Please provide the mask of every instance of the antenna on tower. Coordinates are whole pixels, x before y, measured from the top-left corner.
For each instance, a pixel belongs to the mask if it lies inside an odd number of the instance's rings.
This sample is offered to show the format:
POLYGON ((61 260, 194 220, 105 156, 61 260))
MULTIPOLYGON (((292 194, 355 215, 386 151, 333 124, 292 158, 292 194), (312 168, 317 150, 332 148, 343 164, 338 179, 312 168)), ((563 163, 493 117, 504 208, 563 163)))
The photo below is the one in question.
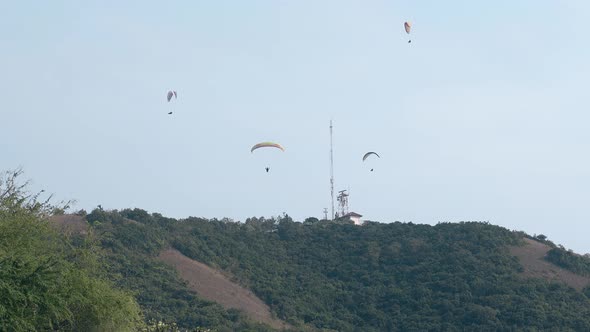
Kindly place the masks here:
POLYGON ((340 214, 339 217, 341 217, 346 216, 349 212, 348 200, 349 194, 346 189, 339 192, 338 198, 340 214))
POLYGON ((324 214, 324 220, 328 220, 328 208, 324 208, 323 212, 324 214))
POLYGON ((330 120, 330 173, 331 195, 331 219, 334 220, 334 186, 333 165, 333 129, 332 120, 330 120))

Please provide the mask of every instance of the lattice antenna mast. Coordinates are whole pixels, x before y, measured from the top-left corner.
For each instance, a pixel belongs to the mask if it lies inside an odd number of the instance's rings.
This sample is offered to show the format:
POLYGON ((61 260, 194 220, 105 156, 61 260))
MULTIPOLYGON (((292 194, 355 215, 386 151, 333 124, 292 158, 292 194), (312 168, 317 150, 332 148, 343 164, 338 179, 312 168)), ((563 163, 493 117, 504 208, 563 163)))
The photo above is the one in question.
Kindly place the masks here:
POLYGON ((334 220, 334 185, 333 164, 333 129, 332 120, 330 120, 330 173, 331 195, 331 220, 334 220))
POLYGON ((344 216, 349 213, 348 199, 349 195, 346 189, 341 191, 339 191, 338 200, 339 203, 340 217, 344 216))

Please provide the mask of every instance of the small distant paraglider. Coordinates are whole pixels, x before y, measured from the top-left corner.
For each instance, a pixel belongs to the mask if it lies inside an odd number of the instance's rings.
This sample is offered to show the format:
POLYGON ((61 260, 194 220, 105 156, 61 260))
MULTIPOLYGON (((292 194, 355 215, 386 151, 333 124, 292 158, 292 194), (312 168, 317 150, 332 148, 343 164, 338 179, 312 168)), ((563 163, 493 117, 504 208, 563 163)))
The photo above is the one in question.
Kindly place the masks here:
MULTIPOLYGON (((173 96, 176 100, 177 98, 177 92, 173 90, 171 90, 167 92, 167 102, 170 102, 173 96)), ((166 114, 171 115, 174 113, 171 111, 166 114)))
POLYGON ((177 98, 177 93, 178 92, 170 90, 172 91, 168 91, 167 96, 167 101, 170 102, 173 96, 176 100, 177 98))
MULTIPOLYGON (((262 148, 276 148, 281 150, 282 151, 286 150, 280 145, 280 144, 272 142, 260 142, 262 143, 255 144, 251 149, 251 153, 252 153, 256 150, 262 148)), ((270 169, 270 167, 266 165, 265 170, 268 173, 270 169)))
MULTIPOLYGON (((405 22, 404 25, 405 30, 408 35, 411 33, 412 24, 409 22, 405 22)), ((407 42, 410 43, 412 42, 411 39, 407 42)))
POLYGON ((368 152, 363 156, 362 160, 364 161, 371 155, 375 155, 379 158, 381 157, 375 152, 368 152))
POLYGON ((277 148, 283 151, 284 151, 284 149, 280 144, 271 142, 264 142, 256 144, 251 148, 251 153, 260 148, 269 147, 277 148))
MULTIPOLYGON (((372 152, 368 152, 363 156, 362 161, 363 159, 363 163, 369 156, 374 155, 378 157, 379 158, 381 157, 375 152, 370 151, 372 152)), ((370 171, 373 172, 374 170, 372 167, 370 171)))

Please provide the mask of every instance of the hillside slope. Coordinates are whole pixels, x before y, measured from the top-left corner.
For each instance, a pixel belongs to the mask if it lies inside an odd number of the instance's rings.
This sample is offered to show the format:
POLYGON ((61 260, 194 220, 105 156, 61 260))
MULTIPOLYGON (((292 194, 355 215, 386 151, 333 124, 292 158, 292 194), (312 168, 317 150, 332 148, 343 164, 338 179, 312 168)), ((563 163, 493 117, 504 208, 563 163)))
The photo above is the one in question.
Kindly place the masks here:
POLYGON ((194 291, 201 297, 207 300, 218 303, 229 309, 231 308, 240 310, 255 321, 261 322, 277 329, 283 329, 287 327, 285 323, 272 317, 269 307, 250 291, 230 280, 220 272, 213 269, 206 265, 191 259, 185 256, 175 249, 166 249, 159 254, 158 258, 164 262, 173 266, 178 271, 181 278, 187 282, 190 289, 194 291))
POLYGON ((161 261, 158 256, 167 246, 167 235, 162 227, 156 224, 149 224, 138 222, 145 213, 135 214, 127 213, 124 217, 121 213, 96 210, 86 217, 90 228, 88 232, 90 241, 99 243, 103 250, 103 264, 107 269, 107 273, 118 286, 129 290, 136 294, 137 301, 141 307, 146 321, 152 320, 177 323, 180 328, 193 329, 199 327, 209 328, 217 332, 244 331, 271 331, 276 330, 253 319, 236 309, 226 309, 220 304, 208 300, 194 291, 190 287, 171 266, 161 261))
POLYGON ((576 274, 572 272, 548 262, 545 258, 551 248, 549 245, 524 237, 525 245, 519 246, 514 246, 510 248, 510 252, 518 258, 524 269, 522 273, 524 277, 535 278, 541 278, 553 281, 562 282, 575 289, 581 291, 590 285, 590 278, 576 274))
MULTIPOLYGON (((368 223, 362 227, 328 222, 310 223, 293 222, 288 216, 278 219, 249 219, 243 223, 214 219, 190 218, 177 220, 135 209, 118 211, 93 211, 87 218, 100 238, 103 248, 112 253, 108 256, 113 274, 121 286, 138 292, 138 300, 147 317, 166 317, 184 327, 216 327, 219 331, 242 330, 272 330, 268 325, 256 325, 238 310, 211 303, 205 299, 207 288, 218 287, 204 279, 201 290, 181 281, 182 270, 194 265, 187 257, 215 270, 213 274, 228 275, 243 288, 250 290, 270 308, 271 315, 289 323, 296 330, 374 331, 475 330, 590 330, 590 292, 580 284, 574 288, 546 274, 534 274, 526 264, 540 258, 538 251, 531 251, 521 239, 527 235, 484 223, 442 223, 435 226, 397 223, 386 224, 368 223), (157 257, 168 248, 175 250, 177 271, 160 262, 157 257)), ((544 267, 558 271, 550 263, 544 267)))

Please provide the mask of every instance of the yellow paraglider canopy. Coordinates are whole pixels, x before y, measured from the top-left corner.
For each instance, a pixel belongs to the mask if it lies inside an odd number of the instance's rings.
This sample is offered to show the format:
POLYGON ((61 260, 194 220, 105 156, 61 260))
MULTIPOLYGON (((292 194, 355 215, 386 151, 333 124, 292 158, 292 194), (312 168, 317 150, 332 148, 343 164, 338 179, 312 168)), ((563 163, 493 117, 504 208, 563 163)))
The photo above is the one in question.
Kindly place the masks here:
POLYGON ((265 147, 270 147, 277 148, 283 151, 285 150, 280 144, 272 142, 262 142, 255 145, 251 148, 251 152, 252 152, 257 149, 265 147))

